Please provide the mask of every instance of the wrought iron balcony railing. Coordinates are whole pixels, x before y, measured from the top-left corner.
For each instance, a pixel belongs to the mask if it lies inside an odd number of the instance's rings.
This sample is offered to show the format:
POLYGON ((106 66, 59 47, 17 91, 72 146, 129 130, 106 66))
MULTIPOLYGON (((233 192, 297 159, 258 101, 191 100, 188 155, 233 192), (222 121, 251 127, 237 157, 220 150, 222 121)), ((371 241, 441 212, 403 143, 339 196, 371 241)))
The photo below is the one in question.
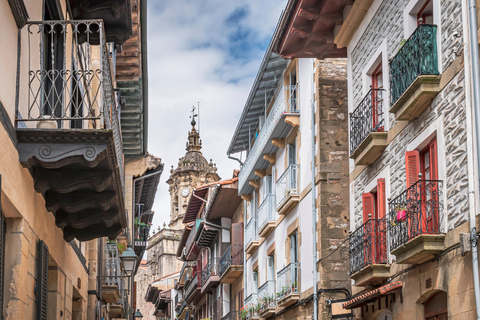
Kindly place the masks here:
POLYGON ((419 235, 432 234, 440 234, 444 232, 442 228, 443 216, 443 189, 442 191, 443 182, 438 180, 423 180, 419 179, 418 181, 394 199, 389 202, 388 226, 389 232, 389 243, 391 251, 405 244, 419 235))
POLYGON ((387 255, 386 221, 386 219, 370 219, 351 234, 349 238, 349 251, 350 275, 354 274, 367 266, 374 264, 388 264, 387 255))
POLYGON ((437 25, 420 24, 414 32, 391 61, 390 64, 390 104, 393 105, 413 82, 418 77, 422 75, 439 75, 438 66, 437 41, 437 25))
POLYGON ((299 195, 299 176, 300 164, 290 164, 287 168, 277 181, 276 186, 276 208, 278 209, 287 199, 291 195, 299 195))
POLYGON ((275 286, 275 281, 273 280, 268 280, 270 281, 266 281, 263 285, 259 287, 258 291, 258 295, 260 304, 260 308, 259 311, 260 313, 264 310, 271 307, 276 307, 275 286))
POLYGON ((220 259, 218 258, 211 258, 207 263, 203 269, 202 272, 202 285, 204 285, 208 280, 211 276, 219 276, 220 274, 220 259))
POLYGON ((293 293, 299 293, 298 289, 299 289, 298 283, 300 268, 300 262, 291 263, 285 267, 277 273, 277 286, 276 297, 277 301, 280 300, 293 293))
POLYGON ((223 275, 231 265, 239 265, 237 266, 243 265, 243 260, 244 258, 243 253, 244 253, 243 249, 244 249, 242 245, 236 244, 231 244, 225 251, 221 258, 220 259, 220 275, 223 275))
POLYGON ((30 122, 38 128, 61 129, 112 129, 114 137, 118 163, 121 176, 123 178, 123 162, 122 139, 120 127, 120 112, 113 88, 112 74, 110 69, 109 52, 105 36, 104 26, 102 20, 59 20, 57 21, 29 21, 26 25, 26 30, 22 30, 22 37, 26 37, 28 62, 20 67, 20 72, 28 72, 28 90, 20 85, 20 99, 16 113, 16 127, 20 125, 30 128, 30 122))
POLYGON ((275 221, 275 212, 276 214, 275 205, 275 195, 267 195, 260 206, 258 210, 258 225, 257 232, 262 229, 265 225, 267 223, 270 221, 275 221))
POLYGON ((258 239, 258 235, 256 225, 256 217, 252 217, 248 223, 245 229, 245 237, 246 235, 245 247, 247 247, 251 242, 256 240, 258 239))
POLYGON ((266 119, 264 124, 255 139, 255 141, 249 152, 248 156, 245 161, 239 174, 239 190, 247 182, 249 174, 251 173, 257 161, 266 145, 273 133, 279 121, 284 114, 299 114, 300 112, 297 101, 298 93, 298 85, 293 85, 291 86, 283 86, 279 93, 275 96, 275 101, 266 119))
POLYGON ((384 89, 371 89, 356 108, 350 115, 350 153, 353 153, 368 135, 372 132, 384 132, 383 97, 384 89))

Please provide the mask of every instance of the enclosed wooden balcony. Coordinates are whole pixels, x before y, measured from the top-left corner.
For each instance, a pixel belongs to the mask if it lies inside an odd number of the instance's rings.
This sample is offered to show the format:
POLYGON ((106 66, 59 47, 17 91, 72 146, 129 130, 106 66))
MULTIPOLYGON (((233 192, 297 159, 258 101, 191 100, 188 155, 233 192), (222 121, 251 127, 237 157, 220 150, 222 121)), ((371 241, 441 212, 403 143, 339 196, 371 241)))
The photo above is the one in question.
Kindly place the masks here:
POLYGON ((422 114, 425 109, 430 105, 432 101, 440 91, 440 77, 438 69, 437 36, 437 25, 420 24, 414 32, 391 61, 390 64, 390 87, 391 107, 390 112, 395 114, 396 120, 412 120, 422 114))
POLYGON ((389 202, 389 213, 388 217, 389 229, 389 237, 391 254, 395 256, 397 264, 420 264, 432 258, 441 253, 444 249, 444 244, 445 232, 442 225, 443 217, 443 182, 436 180, 423 180, 419 179, 416 183, 403 192, 397 197, 389 202))
POLYGON ((243 273, 244 258, 243 245, 241 244, 231 244, 226 250, 220 259, 220 282, 222 283, 233 284, 243 273))
POLYGON ((390 266, 388 263, 387 252, 386 219, 369 219, 359 228, 352 233, 349 238, 349 249, 350 277, 355 281, 355 285, 359 286, 374 285, 378 285, 382 283, 390 277, 390 266))
POLYGON ((16 112, 16 128, 20 163, 33 175, 35 190, 44 196, 47 210, 53 213, 57 226, 63 230, 65 240, 70 241, 75 238, 85 241, 101 237, 115 238, 127 224, 124 200, 124 167, 118 95, 113 91, 108 48, 103 34, 104 26, 101 20, 82 21, 54 21, 28 22, 21 32, 23 40, 27 43, 24 61, 20 67, 21 78, 19 103, 16 112), (98 45, 93 45, 93 35, 97 35, 101 40, 98 45))
POLYGON ((385 91, 382 89, 371 89, 351 114, 350 112, 350 156, 354 161, 355 165, 368 165, 374 163, 381 155, 385 149, 388 143, 388 134, 385 130, 385 125, 383 107, 384 95, 385 91))

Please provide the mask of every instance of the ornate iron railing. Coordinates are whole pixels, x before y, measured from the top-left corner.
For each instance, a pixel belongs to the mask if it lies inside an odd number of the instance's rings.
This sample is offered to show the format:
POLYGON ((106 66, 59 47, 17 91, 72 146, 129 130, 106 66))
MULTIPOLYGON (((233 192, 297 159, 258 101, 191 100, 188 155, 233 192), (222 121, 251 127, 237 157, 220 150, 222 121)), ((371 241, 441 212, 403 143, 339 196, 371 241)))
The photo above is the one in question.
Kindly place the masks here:
POLYGON ((298 93, 298 88, 297 84, 292 86, 283 86, 275 98, 275 101, 265 121, 265 122, 257 136, 253 145, 250 150, 239 174, 239 189, 241 189, 247 181, 249 176, 262 152, 269 140, 282 116, 285 114, 299 114, 300 112, 297 101, 298 93))
POLYGON ((372 132, 384 132, 383 99, 383 92, 386 90, 380 89, 371 89, 356 108, 350 115, 350 153, 353 153, 368 135, 372 132))
POLYGON ((258 210, 258 228, 257 232, 262 229, 265 225, 267 223, 270 221, 275 221, 275 195, 267 195, 260 206, 258 210))
POLYGON ((276 307, 275 286, 275 281, 273 280, 267 280, 263 285, 259 287, 258 292, 258 297, 260 304, 259 312, 261 312, 266 309, 272 307, 276 307))
POLYGON ((290 164, 287 168, 277 181, 276 186, 276 208, 278 209, 287 199, 291 195, 299 195, 299 176, 300 164, 290 164))
POLYGON ((20 102, 17 106, 16 115, 16 126, 23 125, 28 122, 34 122, 38 128, 61 129, 112 129, 118 164, 123 184, 123 169, 124 171, 119 99, 114 95, 112 73, 110 68, 109 53, 102 20, 59 20, 57 21, 30 21, 26 23, 26 29, 22 30, 22 37, 26 36, 28 57, 28 63, 20 66, 21 74, 28 72, 28 90, 23 91, 20 85, 20 102))
POLYGON ((245 229, 245 233, 246 237, 245 246, 246 247, 253 241, 258 239, 258 235, 256 227, 256 217, 252 217, 248 223, 245 229))
POLYGON ((436 40, 437 26, 425 24, 420 24, 414 32, 391 61, 390 64, 390 102, 392 106, 415 80, 418 76, 425 75, 439 75, 438 67, 437 46, 436 40))
POLYGON ((438 180, 423 180, 419 179, 418 181, 394 199, 389 202, 388 226, 389 232, 389 242, 390 250, 393 250, 405 244, 419 235, 428 234, 439 234, 444 232, 442 228, 443 216, 443 182, 438 180))
POLYGON ((202 285, 204 285, 208 280, 211 276, 219 276, 220 274, 220 259, 218 258, 210 258, 206 265, 205 266, 202 271, 202 285))
POLYGON ((243 246, 238 244, 231 244, 225 251, 221 258, 220 259, 220 275, 223 275, 231 265, 235 265, 238 266, 243 265, 243 257, 244 259, 243 252, 243 246))
POLYGON ((388 264, 387 255, 386 219, 370 219, 351 234, 349 238, 349 251, 350 275, 351 275, 361 270, 365 267, 374 264, 388 264))
POLYGON ((277 301, 278 301, 293 293, 298 293, 299 288, 298 283, 300 268, 300 262, 291 263, 285 267, 277 273, 277 286, 276 297, 277 301))

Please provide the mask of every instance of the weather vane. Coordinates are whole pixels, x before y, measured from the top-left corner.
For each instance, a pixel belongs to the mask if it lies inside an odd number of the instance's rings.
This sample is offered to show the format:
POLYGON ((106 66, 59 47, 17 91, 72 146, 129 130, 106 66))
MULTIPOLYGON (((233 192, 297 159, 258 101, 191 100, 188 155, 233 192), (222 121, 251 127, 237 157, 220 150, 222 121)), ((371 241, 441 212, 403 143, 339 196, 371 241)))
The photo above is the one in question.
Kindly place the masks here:
POLYGON ((194 128, 196 124, 195 118, 199 115, 197 114, 195 114, 196 107, 194 106, 193 105, 191 113, 193 114, 189 117, 192 119, 191 124, 194 128))

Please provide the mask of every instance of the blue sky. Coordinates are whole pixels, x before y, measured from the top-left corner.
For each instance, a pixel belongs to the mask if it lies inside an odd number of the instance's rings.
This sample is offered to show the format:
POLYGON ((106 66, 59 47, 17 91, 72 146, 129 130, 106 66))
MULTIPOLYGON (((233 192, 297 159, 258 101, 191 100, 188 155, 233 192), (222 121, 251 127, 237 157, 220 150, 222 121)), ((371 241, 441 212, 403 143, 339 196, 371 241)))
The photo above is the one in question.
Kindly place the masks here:
POLYGON ((156 213, 154 219, 154 227, 169 221, 170 199, 166 182, 170 174, 170 166, 176 167, 179 158, 185 154, 185 146, 190 125, 190 109, 200 101, 200 132, 203 143, 202 151, 205 157, 217 164, 219 175, 223 178, 231 178, 234 169, 238 169, 238 163, 227 158, 226 152, 266 48, 270 40, 279 17, 286 4, 286 0, 177 0, 173 1, 155 0, 148 3, 149 115, 149 152, 162 158, 165 168, 157 193, 153 209, 156 213))

